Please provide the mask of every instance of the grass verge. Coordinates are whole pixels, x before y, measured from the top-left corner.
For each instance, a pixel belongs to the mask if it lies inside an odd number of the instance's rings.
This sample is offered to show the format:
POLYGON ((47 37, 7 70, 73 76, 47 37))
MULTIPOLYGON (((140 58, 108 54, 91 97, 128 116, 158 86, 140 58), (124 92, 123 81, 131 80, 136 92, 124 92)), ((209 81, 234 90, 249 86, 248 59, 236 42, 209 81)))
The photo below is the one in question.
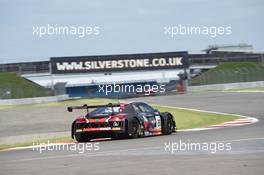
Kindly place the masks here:
POLYGON ((1 72, 3 73, 0 73, 0 98, 3 99, 11 99, 24 98, 37 97, 41 97, 51 95, 48 93, 52 93, 49 90, 39 85, 20 76, 14 73, 5 72, 1 72))
POLYGON ((234 89, 226 90, 226 92, 254 92, 263 91, 264 93, 264 87, 258 87, 254 88, 248 88, 238 89, 234 89))
POLYGON ((163 112, 167 111, 173 114, 174 117, 177 124, 177 128, 180 129, 190 129, 195 128, 206 127, 217 124, 220 124, 224 122, 234 120, 239 118, 239 117, 232 115, 228 115, 216 114, 204 112, 200 112, 189 110, 172 108, 168 107, 163 107, 156 105, 154 105, 155 108, 163 112))
POLYGON ((244 82, 263 81, 264 79, 264 65, 260 63, 250 62, 227 62, 222 64, 221 64, 215 68, 209 70, 199 75, 192 79, 191 83, 193 84, 191 85, 197 85, 216 84, 231 83, 240 82, 244 82))
MULTIPOLYGON (((62 101, 56 102, 37 103, 33 104, 29 104, 13 105, 0 105, 0 110, 6 109, 19 108, 26 108, 35 107, 52 106, 66 106, 75 105, 92 104, 104 104, 118 102, 117 100, 113 99, 99 98, 92 98, 90 99, 74 99, 62 101)), ((118 101, 123 102, 125 100, 120 100, 118 101)))
POLYGON ((37 144, 44 143, 57 143, 70 142, 75 141, 69 136, 67 137, 60 137, 56 138, 44 139, 37 140, 26 142, 21 143, 7 144, 0 144, 0 150, 3 150, 11 148, 20 147, 32 146, 37 144))

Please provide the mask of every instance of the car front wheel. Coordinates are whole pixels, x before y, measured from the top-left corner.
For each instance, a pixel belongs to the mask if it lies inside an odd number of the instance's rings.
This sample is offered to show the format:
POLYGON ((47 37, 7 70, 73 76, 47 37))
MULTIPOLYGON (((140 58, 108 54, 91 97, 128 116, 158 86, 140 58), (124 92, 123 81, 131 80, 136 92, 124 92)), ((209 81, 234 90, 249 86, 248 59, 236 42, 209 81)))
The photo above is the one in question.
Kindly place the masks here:
POLYGON ((162 123, 162 133, 166 135, 169 135, 173 132, 174 124, 171 116, 165 116, 162 123))

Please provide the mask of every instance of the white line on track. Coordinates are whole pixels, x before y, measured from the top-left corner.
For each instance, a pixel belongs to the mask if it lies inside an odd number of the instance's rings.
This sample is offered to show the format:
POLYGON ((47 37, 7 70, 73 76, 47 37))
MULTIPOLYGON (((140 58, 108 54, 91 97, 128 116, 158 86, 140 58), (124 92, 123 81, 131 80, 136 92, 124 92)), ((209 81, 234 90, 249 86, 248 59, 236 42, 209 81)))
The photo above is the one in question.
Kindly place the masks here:
MULTIPOLYGON (((99 156, 104 156, 112 153, 116 153, 134 151, 146 150, 157 149, 164 149, 164 147, 158 146, 155 147, 135 148, 131 149, 116 150, 106 151, 84 154, 77 153, 73 154, 63 155, 54 156, 38 157, 22 159, 19 159, 7 161, 0 161, 1 164, 4 163, 22 162, 29 161, 44 160, 53 159, 68 158, 80 156, 86 156, 90 157, 99 156)), ((212 142, 238 142, 245 141, 260 140, 264 140, 264 137, 259 137, 257 138, 245 138, 229 140, 213 141, 209 141, 212 142)))

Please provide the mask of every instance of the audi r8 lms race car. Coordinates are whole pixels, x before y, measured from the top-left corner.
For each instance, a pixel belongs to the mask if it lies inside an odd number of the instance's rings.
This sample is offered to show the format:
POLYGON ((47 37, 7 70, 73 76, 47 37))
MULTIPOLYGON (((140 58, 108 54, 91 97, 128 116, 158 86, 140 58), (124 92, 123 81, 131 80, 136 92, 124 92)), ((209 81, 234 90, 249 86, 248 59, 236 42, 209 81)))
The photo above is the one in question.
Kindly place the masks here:
POLYGON ((84 115, 79 117, 73 121, 72 125, 71 134, 72 138, 75 138, 79 142, 86 142, 92 139, 101 138, 110 138, 114 139, 121 138, 134 138, 147 136, 162 135, 162 134, 167 135, 171 134, 172 132, 176 132, 176 123, 172 114, 168 112, 160 112, 149 105, 145 103, 141 102, 133 102, 129 103, 117 103, 113 104, 111 103, 104 105, 88 105, 84 104, 83 106, 71 106, 67 108, 70 113, 75 109, 86 109, 87 113, 84 115), (88 109, 92 109, 91 111, 88 109))

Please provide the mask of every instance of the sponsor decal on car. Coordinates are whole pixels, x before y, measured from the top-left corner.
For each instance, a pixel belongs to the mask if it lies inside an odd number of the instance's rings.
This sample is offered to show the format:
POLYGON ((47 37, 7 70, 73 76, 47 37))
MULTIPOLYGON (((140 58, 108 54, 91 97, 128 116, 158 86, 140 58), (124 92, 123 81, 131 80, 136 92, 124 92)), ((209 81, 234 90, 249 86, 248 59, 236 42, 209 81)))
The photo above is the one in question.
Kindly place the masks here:
POLYGON ((75 133, 76 132, 82 132, 82 129, 76 129, 75 133))
POLYGON ((119 127, 116 127, 112 128, 112 130, 121 130, 121 128, 119 127))

